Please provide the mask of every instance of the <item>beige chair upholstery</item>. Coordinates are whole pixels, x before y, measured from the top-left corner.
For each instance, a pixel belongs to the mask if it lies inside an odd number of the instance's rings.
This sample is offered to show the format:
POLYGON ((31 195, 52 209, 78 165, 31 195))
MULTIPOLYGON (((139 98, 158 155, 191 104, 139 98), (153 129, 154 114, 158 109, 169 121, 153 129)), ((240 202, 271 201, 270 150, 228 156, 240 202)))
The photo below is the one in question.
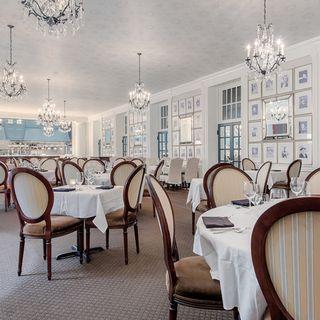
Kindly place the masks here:
POLYGON ((113 162, 113 166, 115 166, 120 163, 125 161, 129 161, 131 160, 126 160, 123 158, 116 158, 113 162))
POLYGON ((144 171, 142 168, 132 179, 128 188, 128 201, 131 208, 136 208, 139 202, 140 198, 142 184, 144 177, 144 171))
POLYGON ((76 179, 79 173, 80 175, 82 172, 81 168, 75 163, 65 162, 62 167, 63 173, 63 183, 65 184, 69 184, 70 179, 76 179))
POLYGON ((50 158, 43 160, 40 167, 42 168, 40 169, 47 170, 56 170, 57 168, 57 161, 53 158, 50 158))
POLYGON ((84 163, 83 167, 82 167, 84 171, 89 170, 93 170, 95 172, 105 172, 105 167, 103 162, 99 160, 94 159, 90 159, 84 163))
POLYGON ((184 182, 188 184, 190 184, 192 179, 198 177, 199 164, 200 160, 199 158, 190 158, 189 160, 188 158, 184 177, 184 182))
POLYGON ((242 166, 244 171, 251 170, 256 170, 256 168, 255 164, 252 160, 248 158, 244 158, 242 161, 242 166))
POLYGON ((267 191, 267 184, 272 164, 271 162, 265 162, 259 169, 259 170, 256 177, 256 183, 259 187, 259 192, 262 193, 266 193, 267 191))
POLYGON ((83 166, 86 161, 87 160, 83 158, 79 158, 77 162, 80 167, 83 168, 83 166))
POLYGON ((133 158, 135 159, 130 160, 138 166, 142 164, 143 164, 143 160, 142 160, 138 158, 133 158))
POLYGON ((165 176, 164 181, 169 185, 181 185, 182 183, 182 171, 183 159, 179 158, 173 158, 175 159, 171 159, 170 164, 169 171, 167 176, 165 176))
POLYGON ((291 166, 290 166, 288 170, 288 174, 291 180, 292 177, 299 177, 300 175, 302 163, 301 161, 294 161, 291 166))
POLYGON ((211 206, 216 207, 221 206, 229 204, 233 200, 238 200, 244 198, 244 182, 248 182, 252 180, 245 172, 237 168, 233 167, 221 167, 215 171, 212 181, 211 194, 212 194, 211 198, 213 202, 211 206))
POLYGON ((7 173, 4 163, 2 167, 0 164, 0 186, 5 185, 6 183, 5 179, 7 178, 7 173))
POLYGON ((136 166, 135 164, 131 162, 127 162, 121 161, 120 164, 119 164, 115 166, 114 167, 111 173, 111 180, 113 180, 113 185, 124 186, 129 176, 135 168, 136 166))
POLYGON ((320 195, 320 167, 309 174, 305 180, 307 183, 307 187, 306 185, 307 190, 307 194, 320 195))

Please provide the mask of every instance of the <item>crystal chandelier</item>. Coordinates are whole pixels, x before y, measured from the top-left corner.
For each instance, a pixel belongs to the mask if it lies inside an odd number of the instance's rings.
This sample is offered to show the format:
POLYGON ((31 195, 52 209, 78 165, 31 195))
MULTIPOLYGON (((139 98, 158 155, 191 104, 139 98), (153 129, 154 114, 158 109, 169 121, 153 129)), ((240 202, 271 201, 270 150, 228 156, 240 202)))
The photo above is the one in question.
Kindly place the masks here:
POLYGON ((0 87, 0 94, 4 97, 9 100, 15 100, 22 97, 26 92, 26 86, 23 79, 22 75, 19 76, 18 72, 14 69, 16 64, 13 60, 12 45, 12 30, 15 26, 9 25, 10 33, 10 55, 9 60, 4 68, 3 74, 3 78, 0 87))
POLYGON ((63 116, 60 121, 59 126, 59 130, 64 133, 67 133, 71 131, 72 126, 72 122, 66 119, 66 102, 64 99, 64 112, 63 116))
POLYGON ((141 61, 140 63, 142 53, 137 53, 137 54, 139 58, 139 79, 137 83, 135 85, 135 89, 129 93, 129 102, 131 106, 134 110, 142 111, 146 110, 150 102, 150 93, 144 90, 144 84, 141 80, 141 61))
POLYGON ((278 121, 278 122, 284 119, 287 115, 287 111, 286 107, 282 106, 280 102, 278 100, 277 102, 273 102, 273 105, 270 111, 271 117, 274 120, 278 121))
POLYGON ((255 73, 256 78, 260 78, 269 77, 273 72, 277 70, 281 63, 285 62, 286 58, 284 55, 284 46, 279 38, 275 46, 274 40, 273 27, 271 23, 267 25, 266 0, 264 0, 264 25, 259 24, 257 28, 257 37, 255 41, 253 51, 251 56, 251 48, 249 44, 247 47, 247 56, 245 60, 246 64, 250 70, 255 73))
POLYGON ((33 15, 37 20, 38 24, 38 28, 45 33, 57 35, 66 34, 69 26, 72 30, 73 34, 80 29, 82 24, 83 12, 84 12, 82 0, 20 0, 25 9, 25 13, 29 16, 33 15))
POLYGON ((60 113, 55 110, 55 105, 50 97, 50 79, 47 79, 48 83, 48 96, 47 100, 43 105, 41 109, 39 109, 38 117, 38 121, 43 127, 43 131, 46 136, 52 136, 54 133, 54 127, 59 125, 61 117, 60 113))

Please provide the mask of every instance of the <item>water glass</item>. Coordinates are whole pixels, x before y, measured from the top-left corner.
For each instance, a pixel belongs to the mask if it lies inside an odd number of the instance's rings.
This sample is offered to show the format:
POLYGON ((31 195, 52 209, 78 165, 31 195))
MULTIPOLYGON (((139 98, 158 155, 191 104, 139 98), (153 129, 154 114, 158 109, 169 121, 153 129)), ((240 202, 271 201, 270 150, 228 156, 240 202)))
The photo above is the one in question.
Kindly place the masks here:
POLYGON ((295 195, 296 197, 300 195, 304 190, 305 184, 303 180, 297 177, 292 177, 290 181, 290 186, 291 190, 295 195))
POLYGON ((251 202, 253 199, 256 193, 256 191, 254 183, 251 181, 248 181, 244 182, 244 194, 249 201, 249 207, 251 207, 251 202))
POLYGON ((80 190, 80 186, 82 185, 84 181, 84 177, 82 172, 78 172, 76 175, 76 190, 80 190))
POLYGON ((286 199, 287 197, 286 190, 282 189, 271 189, 270 194, 270 200, 282 199, 286 199))

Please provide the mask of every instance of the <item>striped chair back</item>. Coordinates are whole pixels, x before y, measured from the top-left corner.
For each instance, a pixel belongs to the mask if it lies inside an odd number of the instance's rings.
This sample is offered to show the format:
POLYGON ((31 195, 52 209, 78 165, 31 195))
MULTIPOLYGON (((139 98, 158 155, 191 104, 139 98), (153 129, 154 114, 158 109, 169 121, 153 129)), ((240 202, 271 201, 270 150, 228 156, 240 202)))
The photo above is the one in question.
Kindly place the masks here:
POLYGON ((320 247, 320 197, 306 197, 304 198, 295 198, 278 203, 265 212, 258 220, 254 228, 251 240, 253 262, 258 281, 268 304, 271 319, 287 319, 304 320, 319 319, 320 303, 320 256, 318 251, 320 247))

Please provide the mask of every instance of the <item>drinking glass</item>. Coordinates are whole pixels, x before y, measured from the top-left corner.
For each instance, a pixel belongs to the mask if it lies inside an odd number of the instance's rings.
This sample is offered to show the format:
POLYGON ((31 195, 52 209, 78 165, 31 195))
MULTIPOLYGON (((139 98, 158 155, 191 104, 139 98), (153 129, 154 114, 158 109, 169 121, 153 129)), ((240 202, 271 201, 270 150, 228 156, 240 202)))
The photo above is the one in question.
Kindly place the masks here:
POLYGON ((270 200, 281 199, 286 199, 287 197, 286 190, 282 189, 271 189, 270 194, 270 200))
POLYGON ((290 181, 290 186, 291 190, 295 195, 297 198, 304 190, 304 181, 301 179, 297 177, 292 177, 290 181))
POLYGON ((76 179, 72 178, 70 178, 69 181, 69 186, 72 188, 76 186, 76 179))
POLYGON ((80 186, 83 184, 84 178, 83 174, 82 172, 78 172, 76 175, 76 190, 80 190, 80 186))
POLYGON ((261 203, 263 196, 261 192, 260 191, 259 185, 255 184, 254 185, 255 194, 254 196, 252 200, 252 201, 254 205, 255 206, 259 205, 261 203))
POLYGON ((253 199, 255 195, 256 191, 254 183, 251 181, 247 181, 245 182, 244 183, 244 193, 246 197, 249 201, 249 207, 251 207, 251 202, 253 199))

